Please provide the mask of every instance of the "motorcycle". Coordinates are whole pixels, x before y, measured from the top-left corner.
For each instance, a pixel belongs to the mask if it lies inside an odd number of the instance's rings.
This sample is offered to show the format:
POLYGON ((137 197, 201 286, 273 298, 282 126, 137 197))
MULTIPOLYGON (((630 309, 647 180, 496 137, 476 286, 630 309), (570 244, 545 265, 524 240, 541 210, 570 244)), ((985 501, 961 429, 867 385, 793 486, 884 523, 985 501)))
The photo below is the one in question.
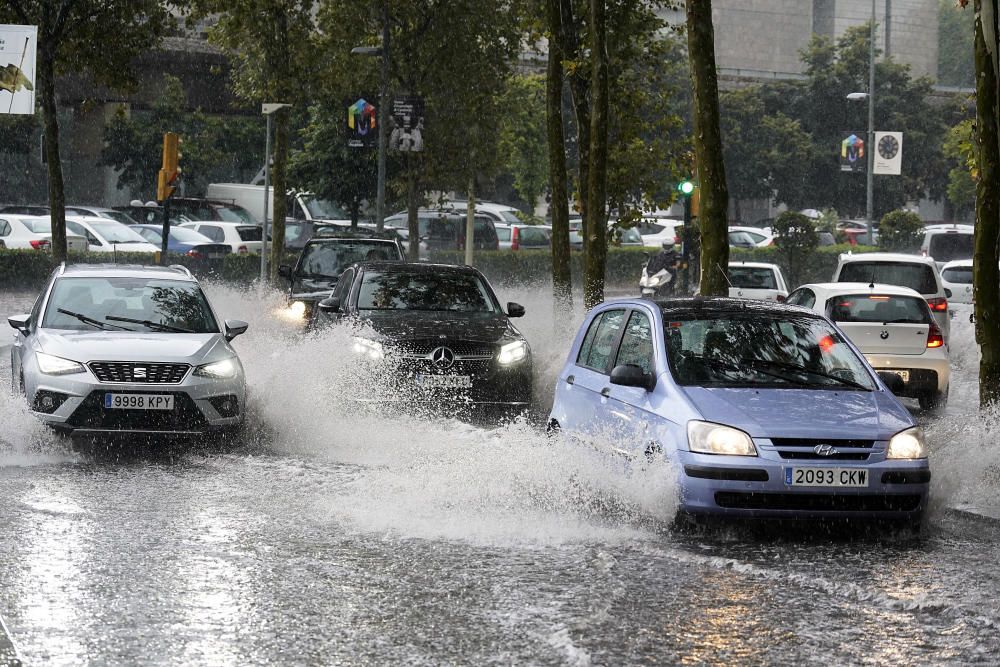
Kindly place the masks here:
POLYGON ((649 262, 643 265, 642 272, 639 283, 641 296, 646 298, 663 297, 670 295, 673 291, 674 287, 674 280, 676 276, 676 267, 669 267, 658 269, 651 276, 648 270, 649 266, 649 262))

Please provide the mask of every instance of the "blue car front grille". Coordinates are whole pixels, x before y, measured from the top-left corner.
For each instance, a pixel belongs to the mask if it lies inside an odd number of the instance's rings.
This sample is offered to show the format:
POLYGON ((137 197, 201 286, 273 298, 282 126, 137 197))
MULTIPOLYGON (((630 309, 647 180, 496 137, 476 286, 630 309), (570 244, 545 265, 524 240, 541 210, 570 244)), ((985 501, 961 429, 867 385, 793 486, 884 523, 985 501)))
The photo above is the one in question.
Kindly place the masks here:
POLYGON ((771 442, 782 459, 807 460, 867 461, 875 441, 855 439, 851 440, 795 438, 770 438, 771 442))

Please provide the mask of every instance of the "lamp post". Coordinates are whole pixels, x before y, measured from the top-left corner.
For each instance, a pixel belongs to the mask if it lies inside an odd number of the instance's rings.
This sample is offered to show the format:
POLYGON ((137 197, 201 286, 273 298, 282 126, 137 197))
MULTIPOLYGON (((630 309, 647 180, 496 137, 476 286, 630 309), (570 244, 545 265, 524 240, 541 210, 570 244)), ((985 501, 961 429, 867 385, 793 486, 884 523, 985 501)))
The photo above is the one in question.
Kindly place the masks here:
POLYGON ((281 108, 290 107, 290 104, 280 103, 262 103, 262 112, 266 119, 266 140, 264 174, 264 213, 262 229, 262 241, 260 265, 260 279, 262 286, 266 279, 266 260, 268 247, 269 213, 270 170, 271 154, 272 115, 281 108))
POLYGON ((383 4, 382 29, 382 47, 355 47, 350 52, 355 55, 376 56, 381 58, 378 115, 378 153, 376 211, 376 228, 379 233, 384 230, 385 204, 387 135, 386 131, 390 57, 389 42, 389 1, 385 0, 383 4))
POLYGON ((876 0, 872 0, 872 10, 870 28, 870 41, 869 84, 867 93, 855 92, 847 95, 847 100, 852 101, 868 100, 868 122, 866 148, 866 211, 867 237, 869 244, 874 244, 873 235, 873 199, 875 135, 874 126, 874 98, 875 80, 876 0))

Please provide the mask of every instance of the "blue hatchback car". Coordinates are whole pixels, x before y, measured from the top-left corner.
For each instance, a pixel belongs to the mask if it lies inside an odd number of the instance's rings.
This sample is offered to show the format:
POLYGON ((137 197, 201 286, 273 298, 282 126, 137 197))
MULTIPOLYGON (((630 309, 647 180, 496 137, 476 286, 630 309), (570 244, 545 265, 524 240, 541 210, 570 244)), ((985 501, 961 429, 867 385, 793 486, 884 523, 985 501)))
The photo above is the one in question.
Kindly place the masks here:
POLYGON ((620 448, 668 457, 679 478, 680 514, 793 518, 860 517, 919 522, 927 501, 930 474, 923 432, 843 332, 825 317, 802 308, 761 301, 708 297, 653 301, 634 299, 606 302, 590 312, 579 331, 557 382, 549 426, 569 434, 613 436, 620 448))

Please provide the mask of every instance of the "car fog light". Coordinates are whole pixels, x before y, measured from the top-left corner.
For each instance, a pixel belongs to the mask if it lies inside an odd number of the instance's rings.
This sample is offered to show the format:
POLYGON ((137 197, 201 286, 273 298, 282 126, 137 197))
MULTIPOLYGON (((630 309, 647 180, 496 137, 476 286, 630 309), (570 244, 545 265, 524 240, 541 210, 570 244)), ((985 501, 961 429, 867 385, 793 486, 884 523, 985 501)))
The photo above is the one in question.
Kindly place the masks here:
POLYGON ((887 455, 887 459, 920 459, 927 458, 927 448, 922 429, 918 427, 912 427, 894 435, 890 440, 887 455))
POLYGON ((41 403, 42 407, 47 409, 51 409, 54 404, 53 397, 46 395, 41 399, 41 403))
POLYGON ((231 379, 237 376, 238 366, 233 357, 197 367, 194 372, 195 376, 217 379, 231 379))
POLYGON ((693 420, 688 422, 688 436, 690 450, 694 452, 723 455, 742 456, 757 456, 757 451, 749 435, 742 431, 728 426, 707 422, 693 420))
POLYGON ((75 361, 70 360, 36 351, 35 355, 39 370, 44 374, 49 375, 65 375, 85 372, 83 365, 75 361))
POLYGON ((354 337, 353 351, 357 354, 364 356, 372 360, 380 360, 384 358, 384 348, 380 342, 360 337, 354 337))
POLYGON ((522 360, 527 356, 528 350, 527 344, 523 341, 515 341, 501 346, 498 358, 498 362, 503 365, 510 365, 518 362, 522 360))

